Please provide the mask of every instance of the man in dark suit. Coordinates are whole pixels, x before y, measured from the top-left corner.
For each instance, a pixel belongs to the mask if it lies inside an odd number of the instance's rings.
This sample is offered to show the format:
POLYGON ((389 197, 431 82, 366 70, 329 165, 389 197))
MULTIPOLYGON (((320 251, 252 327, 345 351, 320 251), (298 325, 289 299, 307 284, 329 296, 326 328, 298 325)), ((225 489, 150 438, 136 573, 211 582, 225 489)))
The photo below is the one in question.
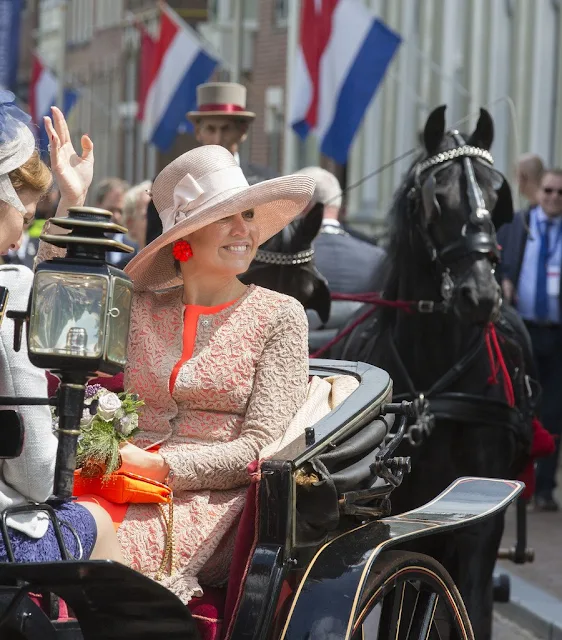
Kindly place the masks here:
POLYGON ((541 417, 544 425, 556 437, 556 453, 538 462, 535 500, 537 509, 548 511, 557 511, 559 507, 553 496, 560 449, 560 435, 562 431, 562 304, 561 287, 562 247, 562 169, 547 170, 542 177, 537 196, 538 205, 516 214, 514 221, 499 233, 499 241, 502 247, 502 259, 498 273, 505 299, 515 306, 527 326, 532 342, 539 377, 543 392, 541 417))
POLYGON ((298 173, 310 176, 316 181, 316 189, 308 209, 318 202, 324 205, 323 222, 319 233, 313 244, 316 266, 320 272, 328 281, 331 292, 352 294, 379 291, 383 281, 383 264, 386 253, 379 247, 353 236, 343 228, 338 218, 341 206, 341 187, 336 177, 325 169, 318 167, 302 168, 298 173))

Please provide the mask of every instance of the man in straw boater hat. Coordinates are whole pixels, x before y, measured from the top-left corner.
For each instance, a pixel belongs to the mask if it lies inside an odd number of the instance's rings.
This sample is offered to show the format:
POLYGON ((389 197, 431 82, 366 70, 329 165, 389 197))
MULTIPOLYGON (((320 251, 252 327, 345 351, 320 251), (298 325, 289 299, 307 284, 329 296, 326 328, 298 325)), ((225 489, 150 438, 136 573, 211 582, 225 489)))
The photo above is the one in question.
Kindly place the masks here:
MULTIPOLYGON (((197 107, 195 111, 188 112, 187 116, 194 126, 196 140, 202 145, 219 145, 227 149, 234 157, 240 166, 239 145, 246 140, 249 128, 256 114, 246 109, 246 87, 238 83, 226 82, 212 82, 199 85, 197 89, 197 107)), ((276 177, 275 173, 266 168, 253 165, 243 165, 242 170, 249 184, 253 185, 264 180, 276 177)), ((159 235, 162 231, 161 223, 153 203, 148 206, 147 217, 148 221, 146 239, 148 243, 159 235)))
MULTIPOLYGON (((246 100, 247 92, 246 87, 238 83, 226 82, 211 82, 197 86, 197 109, 188 113, 187 117, 194 124, 196 140, 203 145, 209 145, 216 144, 224 147, 230 151, 240 166, 239 145, 246 140, 249 128, 256 114, 246 109, 246 100)), ((254 184, 262 180, 275 177, 274 173, 265 168, 252 165, 241 165, 249 184, 254 184)))
POLYGON ((236 526, 250 481, 247 465, 259 458, 259 452, 282 436, 306 398, 308 381, 308 321, 302 305, 291 297, 253 285, 245 286, 237 277, 247 270, 260 244, 281 230, 305 208, 314 191, 314 181, 308 176, 283 176, 250 186, 231 153, 221 146, 207 145, 185 152, 162 170, 152 185, 152 198, 162 222, 163 233, 140 251, 124 269, 133 280, 134 289, 124 384, 144 401, 137 438, 120 449, 123 470, 161 482, 168 481, 173 489, 173 504, 162 511, 159 504, 129 504, 125 514, 113 514, 126 562, 169 588, 185 602, 201 593, 203 588, 223 583, 228 578, 236 526))

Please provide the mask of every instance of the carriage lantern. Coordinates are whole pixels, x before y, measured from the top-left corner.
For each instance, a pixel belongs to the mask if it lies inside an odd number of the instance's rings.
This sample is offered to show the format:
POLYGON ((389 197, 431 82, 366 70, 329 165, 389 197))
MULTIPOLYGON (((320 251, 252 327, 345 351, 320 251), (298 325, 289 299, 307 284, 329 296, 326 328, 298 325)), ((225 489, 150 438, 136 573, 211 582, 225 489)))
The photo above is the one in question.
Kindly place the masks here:
POLYGON ((49 260, 38 265, 30 302, 28 337, 29 359, 35 366, 51 370, 62 378, 59 393, 59 441, 55 479, 55 496, 65 498, 72 496, 77 441, 83 406, 85 387, 88 378, 100 374, 115 374, 123 370, 125 364, 132 296, 132 282, 124 272, 106 263, 106 251, 131 252, 132 248, 107 236, 111 234, 127 232, 125 228, 111 222, 111 213, 101 209, 85 207, 72 207, 65 218, 57 218, 56 225, 71 231, 66 235, 51 235, 47 232, 41 235, 42 241, 67 249, 66 257, 49 260))

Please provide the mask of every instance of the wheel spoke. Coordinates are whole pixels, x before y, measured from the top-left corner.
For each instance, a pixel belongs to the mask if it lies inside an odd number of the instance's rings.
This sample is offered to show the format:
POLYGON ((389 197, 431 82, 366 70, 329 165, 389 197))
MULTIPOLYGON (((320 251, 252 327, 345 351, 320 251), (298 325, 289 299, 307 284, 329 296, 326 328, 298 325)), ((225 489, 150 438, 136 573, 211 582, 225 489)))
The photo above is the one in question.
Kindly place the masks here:
POLYGON ((413 612, 407 640, 429 640, 429 635, 433 625, 434 617, 439 598, 438 594, 432 591, 421 590, 417 599, 415 608, 413 612))
POLYGON ((379 629, 378 638, 389 638, 389 640, 399 640, 400 628, 401 623, 406 582, 399 582, 392 591, 385 596, 382 605, 382 610, 379 625, 379 629), (389 630, 396 630, 393 636, 389 636, 389 630))

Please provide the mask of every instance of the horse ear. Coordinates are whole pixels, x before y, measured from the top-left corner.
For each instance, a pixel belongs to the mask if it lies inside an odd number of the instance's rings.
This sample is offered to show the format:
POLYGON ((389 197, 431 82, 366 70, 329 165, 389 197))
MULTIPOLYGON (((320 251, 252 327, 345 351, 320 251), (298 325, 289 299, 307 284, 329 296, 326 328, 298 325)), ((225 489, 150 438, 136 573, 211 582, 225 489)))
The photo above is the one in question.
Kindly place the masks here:
POLYGON ((487 150, 491 149, 494 137, 494 129, 493 120, 489 112, 485 108, 480 108, 480 115, 475 130, 468 140, 468 144, 474 146, 487 150))
POLYGON ((445 132, 445 117, 446 105, 441 105, 432 111, 426 122, 423 133, 423 143, 429 155, 432 155, 436 153, 443 139, 445 132))
POLYGON ((497 193, 498 199, 492 213, 492 221, 497 231, 503 224, 505 224, 512 222, 514 215, 514 209, 511 189, 505 177, 497 193))
POLYGON ((327 323, 330 317, 331 305, 331 295, 326 280, 318 272, 318 277, 316 281, 313 294, 306 302, 306 308, 315 310, 320 318, 323 324, 327 323))
POLYGON ((308 213, 301 219, 300 230, 300 234, 303 245, 308 244, 309 246, 319 233, 323 219, 324 209, 324 205, 321 203, 316 203, 308 213))

